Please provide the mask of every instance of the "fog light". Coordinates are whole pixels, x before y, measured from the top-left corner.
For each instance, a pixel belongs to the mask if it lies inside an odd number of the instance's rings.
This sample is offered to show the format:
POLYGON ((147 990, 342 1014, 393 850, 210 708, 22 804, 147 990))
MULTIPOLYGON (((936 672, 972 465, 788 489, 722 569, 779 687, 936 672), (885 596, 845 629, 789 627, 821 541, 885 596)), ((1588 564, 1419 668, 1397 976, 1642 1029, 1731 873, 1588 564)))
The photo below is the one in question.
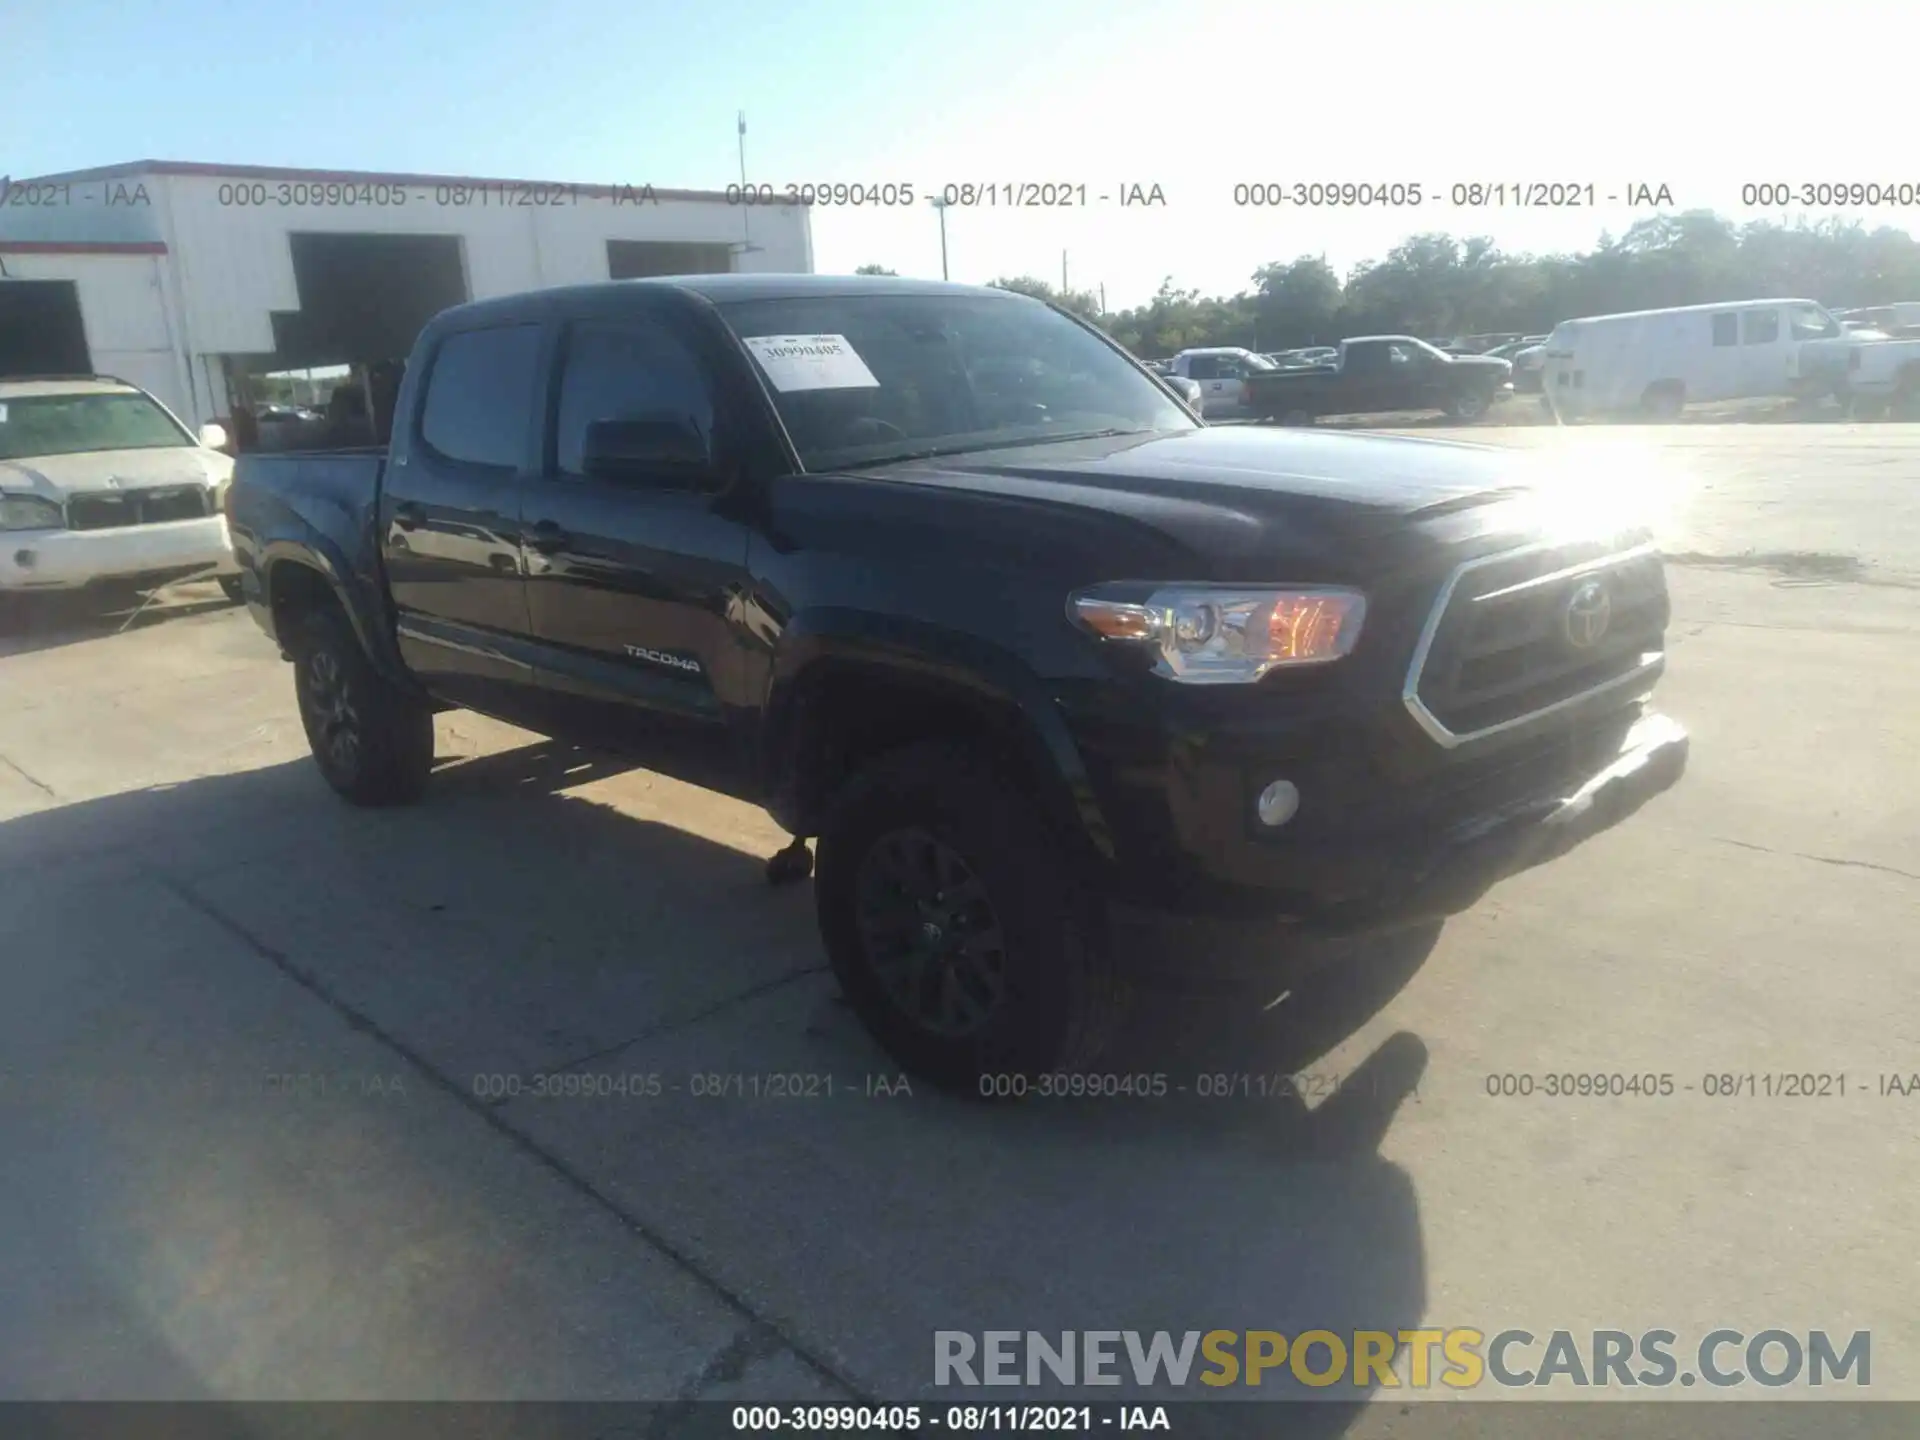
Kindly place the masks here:
POLYGON ((37 553, 30 549, 22 549, 15 552, 13 559, 16 565, 22 569, 31 569, 37 564, 37 553))
POLYGON ((1257 801, 1257 812, 1261 822, 1268 827, 1278 827, 1288 822, 1297 812, 1299 801, 1299 792, 1294 784, 1285 780, 1276 780, 1262 790, 1257 801))

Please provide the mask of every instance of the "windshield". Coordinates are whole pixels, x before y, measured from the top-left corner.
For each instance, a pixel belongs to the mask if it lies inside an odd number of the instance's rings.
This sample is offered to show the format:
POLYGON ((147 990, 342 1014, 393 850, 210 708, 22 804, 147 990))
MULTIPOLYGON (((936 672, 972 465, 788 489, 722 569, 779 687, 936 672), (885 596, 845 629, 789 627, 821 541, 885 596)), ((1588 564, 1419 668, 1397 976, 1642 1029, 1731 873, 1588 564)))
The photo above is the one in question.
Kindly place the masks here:
POLYGON ((977 295, 871 294, 742 301, 719 306, 722 316, 756 358, 783 422, 806 468, 822 470, 929 454, 952 454, 1099 434, 1189 431, 1198 425, 1163 389, 1118 352, 1068 318, 1039 303, 977 295))
POLYGON ((1842 332, 1839 322, 1818 306, 1804 305, 1790 308, 1788 312, 1790 323, 1791 340, 1801 340, 1838 337, 1842 332))
POLYGON ((197 444, 163 409, 145 395, 133 393, 98 393, 14 397, 0 400, 0 460, 111 450, 182 447, 197 444))

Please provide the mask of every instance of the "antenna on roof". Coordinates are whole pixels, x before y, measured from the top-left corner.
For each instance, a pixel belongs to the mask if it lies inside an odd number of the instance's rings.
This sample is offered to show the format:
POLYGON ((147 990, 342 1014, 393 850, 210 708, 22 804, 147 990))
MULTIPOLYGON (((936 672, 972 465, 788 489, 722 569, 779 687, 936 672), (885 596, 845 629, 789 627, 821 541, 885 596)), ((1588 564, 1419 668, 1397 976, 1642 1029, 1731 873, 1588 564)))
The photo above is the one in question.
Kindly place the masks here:
POLYGON ((744 109, 737 113, 738 150, 740 169, 740 194, 743 234, 738 254, 743 255, 755 252, 750 239, 749 223, 751 195, 747 188, 747 172, 745 152, 746 123, 744 109))

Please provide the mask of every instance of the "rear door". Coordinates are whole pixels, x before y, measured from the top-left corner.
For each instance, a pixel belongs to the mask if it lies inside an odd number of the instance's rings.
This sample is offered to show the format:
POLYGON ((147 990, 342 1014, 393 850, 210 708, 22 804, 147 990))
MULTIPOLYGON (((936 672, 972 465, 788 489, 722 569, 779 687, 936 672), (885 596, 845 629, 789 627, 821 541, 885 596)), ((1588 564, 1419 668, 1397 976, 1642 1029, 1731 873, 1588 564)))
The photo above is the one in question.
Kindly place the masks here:
POLYGON ((511 718, 532 695, 533 673, 519 528, 520 493, 536 457, 543 326, 522 322, 448 332, 434 348, 410 415, 403 418, 383 484, 378 517, 381 553, 396 613, 399 646, 408 666, 438 697, 511 718))
POLYGON ((653 422, 666 414, 692 424, 724 466, 731 440, 712 341, 680 307, 654 301, 611 316, 570 319, 561 336, 549 407, 549 434, 525 506, 529 609, 539 648, 540 681, 550 705, 560 705, 586 728, 640 711, 704 722, 724 719, 722 698, 734 693, 740 664, 731 619, 743 591, 748 529, 728 508, 727 496, 659 474, 631 471, 614 478, 587 475, 582 453, 588 424, 607 421, 653 422))
POLYGON ((1706 347, 1680 351, 1681 356, 1698 356, 1697 360, 1686 362, 1688 372, 1685 377, 1690 398, 1702 400, 1730 399, 1740 393, 1745 362, 1742 344, 1742 318, 1739 310, 1712 311, 1707 318, 1708 332, 1706 347))

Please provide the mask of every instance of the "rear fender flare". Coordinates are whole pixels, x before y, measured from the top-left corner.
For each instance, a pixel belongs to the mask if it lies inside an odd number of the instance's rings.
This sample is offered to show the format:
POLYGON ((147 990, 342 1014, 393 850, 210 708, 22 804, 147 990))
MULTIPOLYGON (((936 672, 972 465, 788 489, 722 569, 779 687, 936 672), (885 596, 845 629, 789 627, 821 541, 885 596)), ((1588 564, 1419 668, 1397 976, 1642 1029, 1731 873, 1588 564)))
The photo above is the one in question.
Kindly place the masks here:
MULTIPOLYGON (((309 543, 277 539, 264 546, 257 562, 270 608, 277 587, 290 567, 320 575, 370 661, 383 677, 412 690, 417 688, 402 661, 390 627, 376 623, 364 604, 356 603, 356 588, 344 560, 325 539, 317 536, 309 543)), ((276 639, 285 647, 287 637, 279 633, 276 622, 276 639)))

